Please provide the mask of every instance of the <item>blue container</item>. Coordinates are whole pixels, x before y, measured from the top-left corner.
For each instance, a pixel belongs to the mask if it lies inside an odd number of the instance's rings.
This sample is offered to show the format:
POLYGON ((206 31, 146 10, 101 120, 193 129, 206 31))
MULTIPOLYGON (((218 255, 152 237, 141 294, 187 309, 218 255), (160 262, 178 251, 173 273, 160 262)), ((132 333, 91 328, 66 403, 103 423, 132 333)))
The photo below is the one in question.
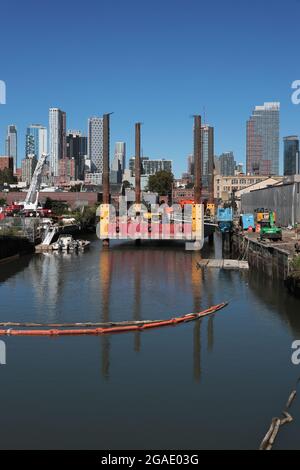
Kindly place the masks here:
POLYGON ((220 222, 232 222, 233 220, 233 209, 231 208, 218 208, 217 211, 217 221, 220 222))
POLYGON ((241 217, 241 221, 242 229, 244 230, 248 230, 250 227, 254 229, 255 228, 255 224, 254 215, 252 214, 242 214, 241 217))

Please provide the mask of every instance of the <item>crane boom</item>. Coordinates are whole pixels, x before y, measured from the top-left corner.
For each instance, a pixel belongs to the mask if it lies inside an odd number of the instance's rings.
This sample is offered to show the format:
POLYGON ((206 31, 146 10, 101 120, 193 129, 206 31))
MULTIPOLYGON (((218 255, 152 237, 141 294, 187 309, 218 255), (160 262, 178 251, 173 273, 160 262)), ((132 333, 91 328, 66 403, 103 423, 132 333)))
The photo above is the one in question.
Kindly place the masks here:
POLYGON ((37 209, 39 192, 41 181, 41 175, 43 167, 48 156, 48 154, 44 153, 43 152, 39 159, 34 172, 29 189, 27 193, 26 198, 24 204, 24 209, 35 210, 37 209), (36 193, 36 198, 35 196, 36 193))

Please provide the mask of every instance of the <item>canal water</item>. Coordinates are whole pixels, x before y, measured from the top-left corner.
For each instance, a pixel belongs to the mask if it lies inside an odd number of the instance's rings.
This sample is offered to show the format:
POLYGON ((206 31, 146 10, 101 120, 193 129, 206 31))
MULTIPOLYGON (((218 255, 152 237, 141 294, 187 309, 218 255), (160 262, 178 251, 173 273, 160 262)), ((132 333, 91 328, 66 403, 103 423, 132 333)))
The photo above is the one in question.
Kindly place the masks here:
MULTIPOLYGON (((290 296, 282 286, 255 273, 196 268, 200 253, 185 252, 182 245, 143 245, 137 249, 132 243, 112 243, 110 251, 102 251, 100 241, 95 239, 85 254, 39 254, 0 266, 0 321, 75 322, 141 319, 161 319, 196 311, 224 301, 229 301, 228 307, 212 316, 184 325, 144 332, 102 337, 63 337, 55 338, 5 337, 8 364, 0 366, 0 449, 50 448, 75 449, 257 449, 273 417, 281 412, 300 372, 300 367, 291 363, 291 342, 300 338, 300 301, 290 296)), ((300 448, 300 402, 298 397, 291 411, 295 421, 281 429, 274 448, 300 448)), ((221 256, 218 238, 214 247, 206 246, 202 257, 221 256)))

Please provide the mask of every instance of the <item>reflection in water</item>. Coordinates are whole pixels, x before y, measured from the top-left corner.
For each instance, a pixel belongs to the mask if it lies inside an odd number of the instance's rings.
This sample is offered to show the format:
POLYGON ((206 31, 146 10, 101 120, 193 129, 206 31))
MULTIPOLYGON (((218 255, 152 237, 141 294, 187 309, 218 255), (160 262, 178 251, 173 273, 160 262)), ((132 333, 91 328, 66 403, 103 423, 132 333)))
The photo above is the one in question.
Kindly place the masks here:
MULTIPOLYGON (((110 318, 109 312, 110 292, 112 280, 113 258, 108 250, 104 249, 100 255, 100 260, 99 267, 101 284, 102 302, 102 322, 108 322, 110 318)), ((107 379, 109 378, 110 356, 110 339, 108 335, 106 335, 101 338, 102 358, 102 375, 107 379)))
MULTIPOLYGON (((100 288, 102 301, 102 319, 105 323, 110 320, 110 311, 112 300, 110 294, 111 290, 118 288, 119 302, 122 307, 123 303, 133 303, 132 319, 136 321, 142 319, 142 311, 143 307, 142 300, 145 290, 153 290, 159 298, 166 300, 166 292, 180 289, 184 292, 191 287, 193 311, 198 312, 203 308, 202 303, 202 283, 204 274, 202 270, 197 268, 197 255, 185 253, 181 250, 163 250, 151 247, 144 247, 137 250, 128 246, 118 245, 106 250, 100 250, 99 269, 100 288), (125 292, 120 286, 128 277, 132 278, 133 290, 129 291, 128 286, 125 292)), ((193 367, 195 380, 199 382, 201 375, 201 321, 196 321, 193 330, 193 367)), ((109 378, 110 352, 111 345, 109 337, 102 337, 101 341, 102 349, 102 373, 104 377, 109 378)), ((141 332, 133 333, 134 341, 134 351, 139 352, 141 348, 141 332)), ((208 342, 210 351, 213 345, 213 335, 212 318, 208 327, 208 342)), ((164 312, 165 318, 170 315, 177 314, 177 312, 164 312)), ((161 317, 154 313, 154 319, 161 317)))
POLYGON ((280 313, 281 319, 287 324, 294 338, 300 338, 300 299, 297 298, 289 294, 288 290, 284 287, 282 282, 268 277, 262 273, 255 270, 250 270, 249 275, 249 286, 256 295, 263 301, 266 306, 274 308, 274 315, 278 315, 278 310, 280 313))
MULTIPOLYGON (((83 256, 39 255, 31 258, 27 269, 16 264, 0 266, 1 321, 49 321, 55 314, 59 322, 106 321, 120 321, 132 319, 162 319, 205 308, 226 300, 231 301, 224 312, 187 325, 144 333, 105 337, 39 338, 6 338, 10 358, 9 367, 1 369, 0 401, 6 404, 1 412, 0 448, 32 448, 37 445, 42 448, 108 448, 200 448, 252 448, 257 447, 261 431, 275 411, 280 409, 298 370, 290 363, 291 341, 300 337, 300 301, 289 295, 281 285, 253 273, 212 269, 197 270, 196 262, 200 254, 184 252, 183 248, 153 247, 142 246, 138 249, 112 243, 109 251, 102 251, 100 242, 95 240, 83 256), (249 407, 247 403, 255 403, 256 413, 249 407)), ((282 439, 298 448, 299 420, 295 419, 294 437, 291 441, 282 434, 277 444, 284 448, 282 439)), ((211 254, 202 252, 206 259, 211 254)))
MULTIPOLYGON (((194 378, 196 381, 200 381, 201 375, 201 320, 195 321, 193 336, 193 360, 194 368, 193 366, 194 374, 194 378)), ((201 299, 202 281, 203 273, 202 269, 199 269, 196 263, 196 259, 193 259, 191 268, 192 270, 192 277, 191 275, 192 283, 192 287, 194 302, 194 311, 198 313, 201 309, 201 299)))
POLYGON ((23 256, 13 261, 5 262, 1 262, 0 265, 0 283, 6 281, 11 277, 22 271, 26 268, 27 268, 32 258, 32 256, 27 255, 29 256, 23 256))
MULTIPOLYGON (((134 270, 134 296, 133 317, 133 321, 137 321, 141 319, 141 280, 140 263, 135 263, 134 270)), ((134 350, 139 353, 141 346, 141 333, 139 332, 135 332, 134 335, 134 350)))

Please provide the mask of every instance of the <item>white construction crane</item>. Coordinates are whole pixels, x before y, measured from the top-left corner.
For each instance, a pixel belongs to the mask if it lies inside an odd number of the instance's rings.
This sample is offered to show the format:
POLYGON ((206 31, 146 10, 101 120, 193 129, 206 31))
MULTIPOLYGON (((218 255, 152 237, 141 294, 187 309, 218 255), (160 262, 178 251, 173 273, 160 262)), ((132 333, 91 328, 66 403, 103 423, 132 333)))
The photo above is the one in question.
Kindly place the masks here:
POLYGON ((23 204, 24 206, 24 210, 32 210, 36 211, 38 206, 39 191, 41 182, 41 176, 43 167, 48 156, 49 155, 43 152, 39 159, 34 172, 29 189, 27 193, 26 198, 23 204))

